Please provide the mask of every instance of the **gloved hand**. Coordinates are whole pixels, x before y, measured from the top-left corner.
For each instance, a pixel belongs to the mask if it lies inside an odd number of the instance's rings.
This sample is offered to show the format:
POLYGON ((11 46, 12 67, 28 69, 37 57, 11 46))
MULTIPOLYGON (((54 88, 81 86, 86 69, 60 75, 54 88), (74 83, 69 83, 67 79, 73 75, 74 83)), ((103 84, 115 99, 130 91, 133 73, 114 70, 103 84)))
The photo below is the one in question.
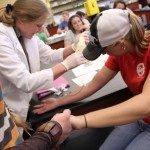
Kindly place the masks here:
POLYGON ((83 54, 80 52, 76 52, 78 53, 74 53, 67 57, 62 63, 66 68, 68 70, 72 69, 78 66, 87 62, 88 62, 88 60, 84 58, 83 54))
POLYGON ((72 49, 76 52, 80 51, 81 53, 83 50, 86 46, 86 45, 89 41, 89 31, 84 31, 84 32, 77 36, 75 40, 74 44, 72 44, 72 49))
POLYGON ((86 46, 85 41, 83 36, 80 36, 79 39, 79 41, 76 46, 75 52, 82 52, 86 46))
POLYGON ((90 25, 84 25, 83 28, 84 30, 89 31, 90 27, 90 25))

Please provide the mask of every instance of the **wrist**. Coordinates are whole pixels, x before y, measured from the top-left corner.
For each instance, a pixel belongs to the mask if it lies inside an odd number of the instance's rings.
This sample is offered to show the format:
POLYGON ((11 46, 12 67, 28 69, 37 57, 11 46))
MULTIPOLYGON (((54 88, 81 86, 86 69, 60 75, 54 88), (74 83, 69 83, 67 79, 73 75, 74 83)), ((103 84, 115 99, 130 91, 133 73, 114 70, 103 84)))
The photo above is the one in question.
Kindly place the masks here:
POLYGON ((87 118, 85 123, 85 117, 86 116, 82 115, 77 117, 79 117, 79 122, 77 128, 78 129, 87 128, 87 118))
POLYGON ((74 52, 76 51, 75 44, 73 44, 75 43, 71 44, 71 47, 74 52))
POLYGON ((69 69, 69 68, 65 62, 64 60, 63 62, 60 63, 64 66, 64 67, 66 70, 67 72, 69 69))
POLYGON ((57 108, 63 105, 61 102, 61 97, 57 99, 56 100, 56 108, 57 108))
POLYGON ((60 137, 62 134, 62 128, 60 124, 58 122, 54 121, 50 120, 52 121, 49 121, 43 124, 39 127, 37 129, 38 132, 45 132, 50 134, 52 142, 52 147, 54 147, 57 143, 58 142, 60 137))
POLYGON ((88 127, 87 122, 86 115, 84 113, 83 118, 84 116, 85 128, 87 128, 88 127))

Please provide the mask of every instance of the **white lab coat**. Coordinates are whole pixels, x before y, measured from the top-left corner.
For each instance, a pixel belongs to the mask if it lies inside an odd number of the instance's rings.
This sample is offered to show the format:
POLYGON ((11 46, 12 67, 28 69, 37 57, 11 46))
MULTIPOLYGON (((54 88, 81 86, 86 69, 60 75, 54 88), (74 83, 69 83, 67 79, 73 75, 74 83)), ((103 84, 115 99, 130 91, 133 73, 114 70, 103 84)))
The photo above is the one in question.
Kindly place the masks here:
POLYGON ((44 44, 37 36, 33 36, 32 39, 30 39, 24 38, 24 41, 29 57, 32 75, 30 72, 29 74, 29 69, 26 57, 21 45, 12 27, 5 26, 4 24, 0 23, 0 79, 3 85, 3 93, 4 99, 6 103, 9 107, 14 109, 19 112, 19 113, 22 117, 26 118, 29 106, 29 103, 31 99, 34 92, 41 89, 47 88, 51 88, 54 79, 52 70, 51 69, 47 69, 40 71, 40 61, 47 64, 61 62, 63 59, 63 49, 56 50, 52 50, 49 46, 44 44))

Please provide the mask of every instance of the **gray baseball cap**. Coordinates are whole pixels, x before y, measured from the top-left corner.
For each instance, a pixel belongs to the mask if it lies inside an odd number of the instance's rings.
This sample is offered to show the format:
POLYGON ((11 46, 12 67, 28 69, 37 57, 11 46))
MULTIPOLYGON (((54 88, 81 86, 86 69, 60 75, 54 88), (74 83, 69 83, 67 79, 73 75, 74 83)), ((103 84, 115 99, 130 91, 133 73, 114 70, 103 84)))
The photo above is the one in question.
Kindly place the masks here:
POLYGON ((106 10, 96 16, 96 17, 92 22, 90 29, 91 35, 91 37, 94 37, 87 45, 83 52, 84 57, 89 60, 94 60, 98 58, 106 48, 107 47, 113 44, 114 44, 126 36, 129 31, 130 31, 131 27, 131 26, 128 15, 129 15, 128 11, 127 10, 115 9, 108 9, 110 10, 106 10))

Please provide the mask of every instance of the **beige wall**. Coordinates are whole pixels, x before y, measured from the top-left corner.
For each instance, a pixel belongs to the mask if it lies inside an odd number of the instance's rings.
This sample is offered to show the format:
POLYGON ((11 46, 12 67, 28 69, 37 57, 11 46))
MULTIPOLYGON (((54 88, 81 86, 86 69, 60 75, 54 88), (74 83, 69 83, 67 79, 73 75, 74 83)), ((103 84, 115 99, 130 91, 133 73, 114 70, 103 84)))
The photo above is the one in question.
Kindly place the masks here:
POLYGON ((0 8, 4 7, 8 4, 12 4, 16 1, 14 0, 0 0, 0 8))

